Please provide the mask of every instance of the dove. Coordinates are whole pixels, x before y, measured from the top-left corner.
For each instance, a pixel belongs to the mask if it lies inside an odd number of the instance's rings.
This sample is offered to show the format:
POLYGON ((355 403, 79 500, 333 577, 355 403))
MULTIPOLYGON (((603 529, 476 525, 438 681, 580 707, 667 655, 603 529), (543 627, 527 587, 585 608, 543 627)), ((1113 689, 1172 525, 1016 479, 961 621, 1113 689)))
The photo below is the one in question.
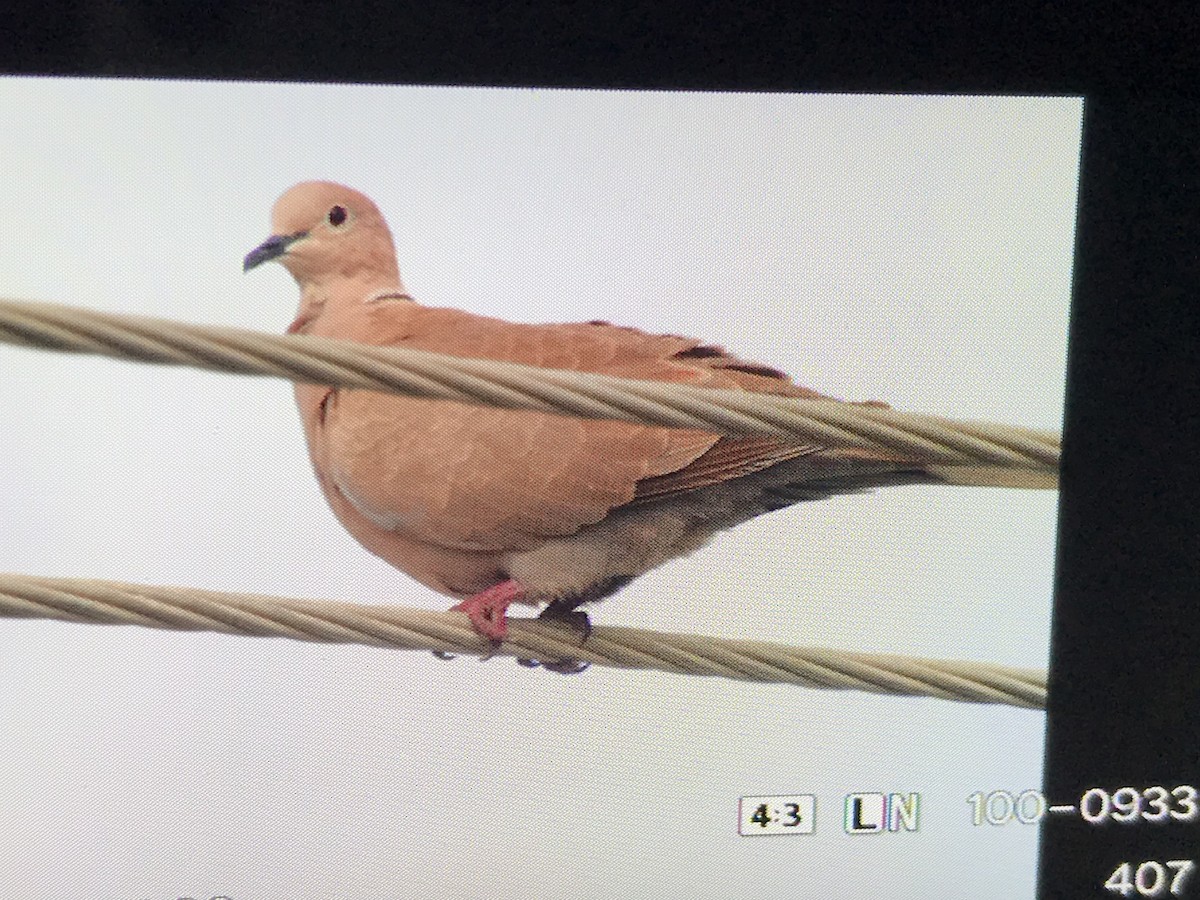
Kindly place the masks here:
MULTIPOLYGON (((543 608, 543 617, 579 617, 579 606, 606 598, 642 574, 703 547, 716 533, 798 502, 893 485, 921 483, 1003 483, 963 467, 932 467, 887 451, 834 449, 758 436, 731 437, 698 430, 657 427, 298 383, 295 392, 313 469, 326 500, 340 522, 366 549, 433 590, 455 599, 477 632, 497 643, 507 637, 507 609, 514 603, 543 608)), ((287 332, 554 368, 811 399, 835 399, 796 384, 782 372, 694 338, 653 334, 600 321, 567 324, 522 324, 416 302, 401 280, 390 230, 376 205, 362 193, 335 183, 314 180, 289 188, 273 206, 270 237, 244 257, 245 272, 274 259, 290 272, 300 289, 299 309, 287 332)))

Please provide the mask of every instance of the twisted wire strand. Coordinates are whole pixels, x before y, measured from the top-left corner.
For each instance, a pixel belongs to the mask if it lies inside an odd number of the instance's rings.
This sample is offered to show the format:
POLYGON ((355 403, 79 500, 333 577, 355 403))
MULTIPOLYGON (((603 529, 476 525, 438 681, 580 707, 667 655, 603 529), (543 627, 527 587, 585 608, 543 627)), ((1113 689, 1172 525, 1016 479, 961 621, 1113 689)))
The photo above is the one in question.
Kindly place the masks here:
MULTIPOLYGON (((597 626, 581 645, 578 635, 548 622, 510 618, 510 637, 494 654, 545 660, 578 659, 595 665, 824 688, 910 696, 917 695, 967 702, 1002 704, 1035 709, 1045 708, 1046 677, 1043 671, 978 662, 903 657, 606 626, 597 626)), ((208 632, 447 653, 488 654, 491 644, 472 629, 465 614, 333 601, 216 592, 187 588, 1 573, 0 578, 0 616, 208 632)))
MULTIPOLYGON (((405 348, 385 348, 310 336, 285 336, 108 313, 61 305, 0 299, 0 340, 16 345, 398 393, 412 396, 738 434, 763 434, 833 448, 886 449, 944 467, 985 466, 1011 475, 959 482, 1045 488, 1057 486, 1059 437, 1052 432, 906 413, 886 408, 627 379, 437 354, 405 348)), ((1044 708, 1045 672, 986 663, 912 658, 598 626, 584 644, 547 622, 510 619, 510 638, 496 653, 545 660, 573 658, 594 664, 759 681, 1044 708)), ((0 576, 0 616, 192 630, 457 653, 487 654, 491 648, 461 614, 322 601, 10 574, 0 576)))
POLYGON ((879 407, 825 400, 807 400, 751 392, 629 379, 488 360, 463 358, 400 347, 378 347, 308 335, 274 335, 233 328, 195 325, 156 318, 114 314, 61 305, 0 299, 0 341, 30 347, 104 355, 124 359, 284 378, 299 381, 567 415, 700 429, 730 434, 764 434, 821 447, 892 451, 935 467, 983 466, 1012 475, 997 482, 1024 487, 1055 488, 1060 455, 1060 438, 1053 432, 978 422, 964 422, 879 407))

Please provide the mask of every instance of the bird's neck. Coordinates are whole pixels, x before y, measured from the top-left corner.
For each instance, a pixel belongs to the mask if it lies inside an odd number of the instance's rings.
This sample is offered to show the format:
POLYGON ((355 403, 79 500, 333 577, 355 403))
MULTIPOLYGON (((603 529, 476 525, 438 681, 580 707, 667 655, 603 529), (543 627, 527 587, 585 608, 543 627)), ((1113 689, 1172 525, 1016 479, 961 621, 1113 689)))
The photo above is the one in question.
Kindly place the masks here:
POLYGON ((288 333, 307 333, 313 330, 314 324, 318 319, 352 311, 354 307, 383 302, 412 302, 413 298, 409 295, 398 274, 393 274, 383 278, 351 279, 342 278, 334 284, 317 281, 307 281, 301 284, 301 295, 296 317, 288 329, 288 333))

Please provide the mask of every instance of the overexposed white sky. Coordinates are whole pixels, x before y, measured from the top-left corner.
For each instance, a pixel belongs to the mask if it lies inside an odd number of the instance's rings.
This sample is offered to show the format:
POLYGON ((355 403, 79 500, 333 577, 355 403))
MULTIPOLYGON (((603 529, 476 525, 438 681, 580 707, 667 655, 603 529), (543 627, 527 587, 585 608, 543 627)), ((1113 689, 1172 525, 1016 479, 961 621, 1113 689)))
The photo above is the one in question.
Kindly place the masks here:
MULTIPOLYGON (((884 400, 901 409, 1055 429, 1061 422, 1081 100, 642 93, 0 78, 0 295, 280 332, 292 318, 297 289, 280 266, 241 275, 241 257, 267 236, 272 201, 299 179, 339 180, 371 195, 390 220, 406 285, 420 301, 528 322, 597 319, 706 338, 841 398, 884 400)), ((0 619, 0 870, 12 896, 35 896, 51 876, 65 897, 641 896, 685 892, 700 897, 818 894, 925 898, 947 883, 975 899, 1032 897, 1037 829, 969 825, 968 793, 1039 785, 1044 718, 1040 712, 599 669, 568 679, 501 660, 440 662, 423 653, 0 619), (923 793, 919 833, 851 838, 840 827, 843 794, 871 790, 923 793), (817 793, 816 834, 757 841, 736 836, 739 795, 817 793)), ((344 533, 319 494, 287 383, 0 347, 0 570, 443 608, 450 603, 371 556, 344 533)), ((1057 497, 1054 493, 914 486, 805 505, 762 517, 640 580, 592 611, 596 622, 1040 667, 1046 665, 1057 497)))

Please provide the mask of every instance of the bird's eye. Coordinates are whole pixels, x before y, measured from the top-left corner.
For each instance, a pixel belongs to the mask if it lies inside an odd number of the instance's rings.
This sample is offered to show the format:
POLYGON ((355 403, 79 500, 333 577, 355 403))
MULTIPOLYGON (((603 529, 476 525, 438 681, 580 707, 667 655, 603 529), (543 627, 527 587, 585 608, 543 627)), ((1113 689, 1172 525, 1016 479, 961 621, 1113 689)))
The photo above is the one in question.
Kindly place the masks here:
POLYGON ((347 218, 347 210, 343 207, 338 205, 331 208, 327 217, 331 226, 339 226, 345 222, 347 218))

